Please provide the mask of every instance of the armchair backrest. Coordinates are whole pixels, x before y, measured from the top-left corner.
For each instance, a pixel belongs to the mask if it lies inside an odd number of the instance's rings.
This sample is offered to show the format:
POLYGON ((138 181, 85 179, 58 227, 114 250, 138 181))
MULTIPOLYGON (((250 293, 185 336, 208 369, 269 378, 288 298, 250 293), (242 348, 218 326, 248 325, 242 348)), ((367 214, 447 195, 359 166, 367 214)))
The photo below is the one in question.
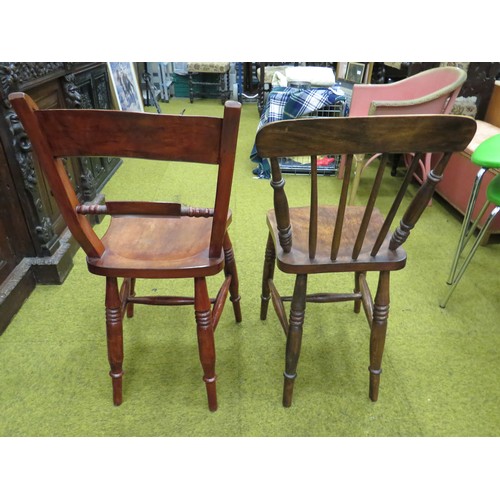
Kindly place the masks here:
POLYGON ((446 66, 427 70, 394 83, 384 84, 357 84, 353 86, 350 108, 350 116, 362 116, 388 114, 436 114, 441 113, 445 114, 450 112, 457 96, 467 76, 466 72, 457 67, 446 66))

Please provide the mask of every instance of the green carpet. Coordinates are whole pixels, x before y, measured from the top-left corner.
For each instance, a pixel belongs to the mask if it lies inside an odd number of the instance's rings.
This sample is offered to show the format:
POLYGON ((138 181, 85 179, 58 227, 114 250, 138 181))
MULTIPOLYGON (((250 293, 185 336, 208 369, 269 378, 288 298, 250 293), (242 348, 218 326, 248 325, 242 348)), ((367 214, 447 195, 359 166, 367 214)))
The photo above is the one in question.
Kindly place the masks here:
MULTIPOLYGON (((293 406, 285 410, 281 404, 284 338, 273 312, 265 323, 259 320, 260 282, 266 235, 265 213, 272 203, 272 190, 267 181, 254 179, 249 156, 258 122, 256 104, 244 103, 232 197, 233 223, 230 230, 240 276, 243 322, 236 326, 230 306, 225 308, 216 333, 219 411, 208 412, 197 347, 193 308, 136 307, 136 317, 125 322, 124 404, 113 407, 106 351, 104 312, 104 279, 88 273, 82 250, 75 255, 74 267, 63 286, 38 286, 0 338, 0 436, 496 436, 500 434, 500 385, 497 381, 500 357, 499 306, 498 244, 481 247, 445 311, 439 306, 461 221, 445 204, 436 199, 426 211, 405 248, 409 256, 406 269, 393 273, 391 306, 379 401, 373 404, 368 398, 368 327, 364 316, 352 314, 352 304, 308 305, 293 406)), ((179 166, 165 170, 155 163, 140 164, 139 184, 136 175, 137 162, 125 161, 103 191, 107 199, 177 199, 193 205, 210 204, 207 185, 215 180, 213 167, 179 166)), ((178 98, 162 104, 163 112, 222 116, 222 106, 218 100, 194 101, 178 98)), ((139 293, 191 293, 192 281, 161 282, 139 281, 139 293)), ((286 178, 291 204, 307 204, 308 177, 289 174, 286 178)), ((324 200, 336 200, 340 182, 336 177, 321 177, 319 185, 324 200)), ((381 197, 390 196, 402 180, 388 175, 381 197)), ((347 292, 352 288, 351 277, 339 277, 331 285, 347 292)), ((311 278, 310 291, 324 291, 327 276, 311 278)), ((276 281, 283 293, 291 278, 279 274, 276 281)), ((214 292, 222 277, 212 278, 214 292)), ((361 182, 359 198, 367 195, 361 182)), ((102 234, 105 222, 96 228, 102 234)))

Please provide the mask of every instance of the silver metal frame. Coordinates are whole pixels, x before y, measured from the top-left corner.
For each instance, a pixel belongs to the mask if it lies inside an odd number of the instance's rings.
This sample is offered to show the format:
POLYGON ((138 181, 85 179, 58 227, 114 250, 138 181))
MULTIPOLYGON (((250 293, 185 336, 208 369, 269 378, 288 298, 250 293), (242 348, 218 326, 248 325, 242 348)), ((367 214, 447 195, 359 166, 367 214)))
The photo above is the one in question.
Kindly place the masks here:
POLYGON ((481 182, 488 168, 481 168, 477 173, 462 224, 461 232, 447 282, 449 286, 447 294, 440 304, 440 307, 445 308, 452 294, 466 270, 480 243, 483 237, 486 233, 492 221, 500 210, 498 206, 493 209, 485 223, 479 232, 470 250, 460 268, 458 264, 466 246, 477 227, 480 220, 491 203, 487 200, 474 221, 471 223, 472 215, 477 199, 481 182))

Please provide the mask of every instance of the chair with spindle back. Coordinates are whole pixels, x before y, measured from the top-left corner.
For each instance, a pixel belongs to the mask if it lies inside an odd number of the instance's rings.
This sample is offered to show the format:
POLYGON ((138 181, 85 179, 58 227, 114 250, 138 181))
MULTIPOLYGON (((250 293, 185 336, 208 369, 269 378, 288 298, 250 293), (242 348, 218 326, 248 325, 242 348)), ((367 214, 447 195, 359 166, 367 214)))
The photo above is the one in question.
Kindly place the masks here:
POLYGON ((105 301, 108 354, 111 372, 114 405, 122 404, 123 315, 132 316, 134 304, 166 305, 194 305, 200 358, 203 370, 210 411, 217 410, 214 334, 228 294, 232 302, 236 321, 241 322, 237 271, 231 243, 227 230, 231 220, 229 205, 241 108, 241 104, 229 101, 225 103, 223 118, 195 116, 179 116, 105 110, 42 110, 24 93, 14 93, 8 97, 25 130, 63 216, 71 232, 86 253, 89 272, 106 277, 105 301), (105 205, 86 206, 80 203, 64 168, 62 158, 79 156, 125 157, 177 162, 218 165, 217 181, 214 208, 194 208, 177 203, 134 201, 107 201, 105 205), (194 278, 194 297, 155 296, 137 297, 135 291, 136 278, 171 279, 194 278), (110 224, 102 239, 97 236, 86 218, 86 214, 106 214, 111 216, 110 224), (226 276, 215 299, 209 297, 206 278, 223 271, 226 276), (118 277, 123 279, 119 288, 118 277))
POLYGON ((301 345, 306 302, 324 303, 354 300, 354 312, 359 313, 362 305, 370 327, 369 397, 373 401, 377 401, 389 306, 389 289, 390 273, 403 268, 406 263, 406 254, 402 246, 427 205, 452 153, 463 151, 474 135, 476 124, 471 118, 446 115, 409 115, 338 118, 318 118, 280 121, 266 125, 257 133, 256 146, 260 156, 270 159, 272 172, 271 185, 274 189, 274 209, 268 212, 267 219, 269 234, 266 248, 262 284, 261 319, 266 320, 269 300, 271 300, 287 339, 284 379, 283 406, 290 406, 301 345), (289 207, 278 158, 291 156, 311 156, 311 201, 308 207, 289 207), (346 174, 343 179, 337 207, 318 205, 317 156, 328 154, 346 154, 346 174), (382 154, 366 206, 352 206, 346 203, 354 154, 382 154), (399 190, 385 217, 375 205, 390 153, 416 153, 399 190), (391 228, 414 172, 422 158, 427 152, 442 153, 441 158, 413 198, 393 235, 391 228), (309 273, 354 273, 354 293, 321 293, 307 294, 307 282, 309 273), (280 295, 274 282, 275 263, 283 273, 296 275, 293 295, 285 297, 280 295), (377 291, 373 301, 367 279, 367 272, 379 272, 377 291), (284 304, 291 300, 290 316, 288 321, 284 304))

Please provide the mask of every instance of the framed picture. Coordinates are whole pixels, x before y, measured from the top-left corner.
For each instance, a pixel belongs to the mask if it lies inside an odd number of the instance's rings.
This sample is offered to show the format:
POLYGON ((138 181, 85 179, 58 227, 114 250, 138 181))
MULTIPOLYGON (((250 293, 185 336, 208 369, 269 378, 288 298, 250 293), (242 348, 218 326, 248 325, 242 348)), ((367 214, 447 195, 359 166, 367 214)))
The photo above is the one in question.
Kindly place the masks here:
POLYGON ((361 63, 349 62, 347 66, 346 76, 345 79, 351 82, 356 83, 362 83, 365 69, 365 64, 361 63))
POLYGON ((113 89, 119 110, 134 111, 144 111, 141 94, 133 64, 132 62, 108 62, 108 67, 113 89))

